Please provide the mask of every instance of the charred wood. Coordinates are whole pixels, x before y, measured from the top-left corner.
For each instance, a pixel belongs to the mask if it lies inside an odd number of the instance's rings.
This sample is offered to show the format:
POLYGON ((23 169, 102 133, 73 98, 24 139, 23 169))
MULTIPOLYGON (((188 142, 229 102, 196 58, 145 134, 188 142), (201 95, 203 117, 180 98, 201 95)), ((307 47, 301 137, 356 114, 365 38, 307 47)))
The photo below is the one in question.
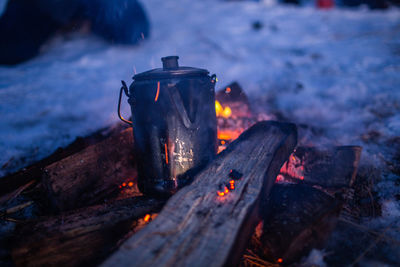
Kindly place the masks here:
POLYGON ((286 177, 284 178, 294 181, 290 178, 296 178, 303 181, 300 182, 311 185, 318 185, 327 188, 351 187, 353 185, 356 175, 360 159, 362 148, 358 146, 339 146, 328 149, 324 149, 316 147, 298 147, 282 168, 281 173, 286 177))
POLYGON ((94 266, 102 260, 116 248, 119 241, 129 230, 132 233, 138 230, 145 222, 141 218, 148 214, 159 211, 166 201, 153 199, 145 197, 136 197, 127 199, 119 200, 106 204, 94 206, 77 210, 62 214, 58 216, 43 218, 39 220, 26 223, 16 229, 16 240, 12 250, 12 255, 15 266, 94 266))

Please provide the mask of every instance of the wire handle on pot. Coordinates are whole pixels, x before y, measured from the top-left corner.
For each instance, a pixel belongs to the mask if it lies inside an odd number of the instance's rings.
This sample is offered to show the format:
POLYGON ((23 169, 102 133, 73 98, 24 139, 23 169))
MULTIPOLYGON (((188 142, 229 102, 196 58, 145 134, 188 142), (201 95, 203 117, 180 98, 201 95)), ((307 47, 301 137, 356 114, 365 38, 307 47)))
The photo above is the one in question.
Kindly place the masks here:
POLYGON ((118 116, 120 119, 122 121, 130 125, 132 125, 132 121, 130 121, 122 117, 120 109, 121 105, 122 93, 124 91, 127 97, 129 97, 128 87, 127 86, 125 82, 126 81, 121 80, 122 86, 120 90, 119 96, 118 107, 118 116))
POLYGON ((214 83, 218 81, 216 74, 212 74, 211 77, 211 82, 214 83))

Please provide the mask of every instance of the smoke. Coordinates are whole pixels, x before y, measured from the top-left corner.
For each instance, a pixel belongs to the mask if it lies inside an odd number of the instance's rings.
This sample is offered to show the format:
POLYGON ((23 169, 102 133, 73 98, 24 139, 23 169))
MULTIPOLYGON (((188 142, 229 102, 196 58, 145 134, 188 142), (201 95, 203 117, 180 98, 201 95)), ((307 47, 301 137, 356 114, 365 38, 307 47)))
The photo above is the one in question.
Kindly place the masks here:
POLYGON ((311 266, 325 267, 327 266, 325 262, 324 261, 325 254, 324 251, 313 249, 309 254, 303 261, 300 266, 305 267, 313 267, 311 266))

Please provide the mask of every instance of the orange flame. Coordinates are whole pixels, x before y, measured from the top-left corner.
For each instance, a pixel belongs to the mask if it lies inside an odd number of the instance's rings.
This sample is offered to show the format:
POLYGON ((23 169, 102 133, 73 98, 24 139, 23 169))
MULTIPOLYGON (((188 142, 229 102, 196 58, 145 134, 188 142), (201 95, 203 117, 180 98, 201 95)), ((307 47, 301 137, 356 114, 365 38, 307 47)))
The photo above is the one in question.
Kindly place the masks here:
POLYGON ((159 96, 160 86, 160 82, 158 82, 157 85, 157 90, 155 98, 155 100, 153 101, 157 102, 159 96))
POLYGON ((144 221, 147 222, 150 220, 151 216, 150 214, 146 214, 144 218, 144 221))
POLYGON ((283 261, 283 259, 282 258, 278 258, 277 262, 280 263, 284 262, 283 261))
POLYGON ((222 114, 223 109, 219 101, 215 101, 215 108, 217 117, 220 116, 221 112, 222 114))
POLYGON ((215 105, 216 115, 218 117, 229 118, 231 116, 232 112, 231 108, 229 107, 227 107, 223 108, 219 101, 215 101, 215 105))
POLYGON ((227 118, 229 118, 231 116, 232 112, 231 108, 229 107, 225 107, 222 113, 222 117, 227 118))

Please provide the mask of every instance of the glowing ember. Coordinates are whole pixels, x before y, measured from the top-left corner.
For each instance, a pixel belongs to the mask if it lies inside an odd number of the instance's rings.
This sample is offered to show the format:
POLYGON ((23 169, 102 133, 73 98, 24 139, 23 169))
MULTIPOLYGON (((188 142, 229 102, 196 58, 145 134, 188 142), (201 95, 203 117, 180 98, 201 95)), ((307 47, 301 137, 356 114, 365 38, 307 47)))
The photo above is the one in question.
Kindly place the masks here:
POLYGON ((280 257, 277 261, 278 263, 282 263, 283 261, 282 257, 281 259, 280 257))
POLYGON ((135 178, 128 178, 124 181, 126 182, 121 183, 118 187, 121 189, 126 190, 128 190, 134 187, 135 185, 134 181, 132 180, 135 178))
POLYGON ((160 86, 160 82, 158 82, 157 85, 157 89, 155 99, 154 101, 157 102, 159 96, 160 86))
POLYGON ((228 86, 225 90, 225 93, 230 93, 231 92, 231 88, 229 87, 228 86))
POLYGON ((150 214, 146 214, 144 218, 144 221, 147 222, 150 220, 151 216, 150 214))
POLYGON ((303 163, 301 159, 295 156, 295 154, 292 154, 282 167, 276 181, 281 183, 286 182, 288 180, 293 182, 294 179, 304 180, 304 168, 303 163))
POLYGON ((277 177, 275 182, 279 183, 283 183, 285 181, 285 177, 281 174, 280 173, 277 177))
POLYGON ((229 191, 227 187, 225 186, 223 186, 222 190, 218 190, 217 192, 218 196, 223 196, 229 193, 229 191))
POLYGON ((235 188, 235 181, 234 180, 230 180, 229 182, 230 190, 234 190, 235 188))
POLYGON ((241 133, 242 132, 236 131, 218 131, 218 139, 223 140, 225 140, 230 141, 235 139, 239 137, 241 133))

